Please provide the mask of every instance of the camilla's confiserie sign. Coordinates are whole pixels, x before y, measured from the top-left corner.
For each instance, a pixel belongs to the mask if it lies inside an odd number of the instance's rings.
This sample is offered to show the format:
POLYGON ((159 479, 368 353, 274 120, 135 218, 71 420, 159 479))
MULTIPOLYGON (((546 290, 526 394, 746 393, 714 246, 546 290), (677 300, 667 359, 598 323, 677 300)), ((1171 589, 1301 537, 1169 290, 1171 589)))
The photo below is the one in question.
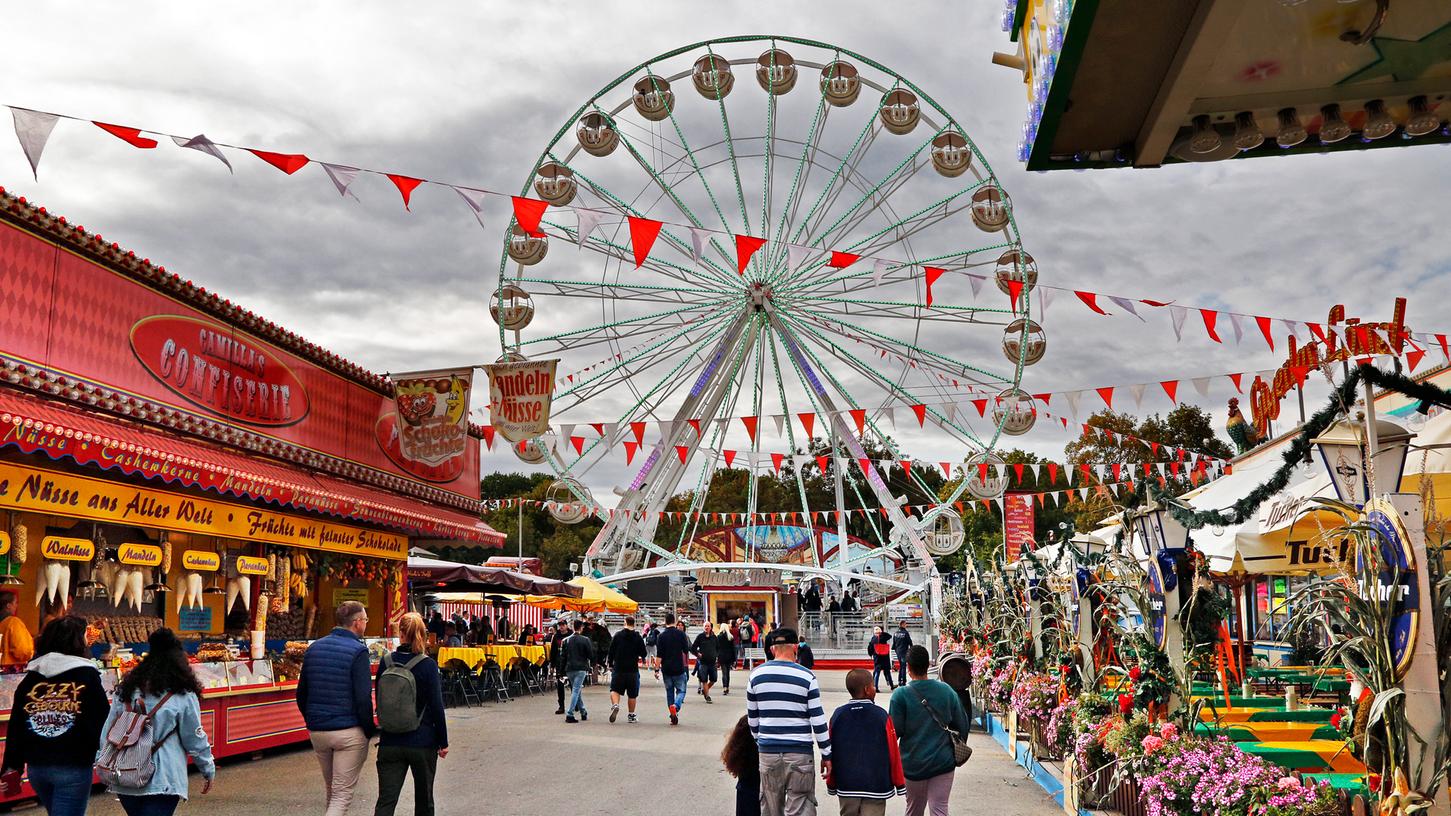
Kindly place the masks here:
POLYGON ((179 315, 156 315, 138 320, 131 328, 131 349, 149 373, 177 395, 197 406, 250 425, 290 425, 308 415, 307 393, 297 377, 272 348, 250 338, 239 337, 229 327, 202 318, 179 315))
POLYGON ((266 575, 269 571, 269 563, 267 558, 254 556, 238 556, 236 560, 236 568, 239 575, 257 576, 266 575))
POLYGON ((486 366, 490 384, 490 421, 500 435, 511 442, 518 443, 540 436, 548 430, 558 359, 497 363, 486 366))
POLYGON ((76 561, 88 561, 94 558, 95 550, 93 542, 82 538, 48 536, 43 538, 40 550, 42 556, 51 560, 76 561))
POLYGON ((207 572, 216 572, 220 566, 220 556, 214 551, 185 550, 182 555, 182 564, 183 568, 190 571, 207 572))
MULTIPOLYGON (((187 496, 48 470, 0 462, 0 509, 25 510, 91 520, 123 522, 137 526, 400 560, 406 559, 407 539, 403 536, 240 505, 187 496)), ((65 557, 48 553, 42 544, 42 555, 53 558, 65 557)), ((90 560, 94 551, 86 555, 75 560, 90 560)), ((60 539, 88 544, 84 539, 60 539)))
POLYGON ((118 559, 122 564, 135 566, 152 567, 160 566, 162 562, 162 549, 155 545, 136 543, 123 543, 118 551, 118 559))

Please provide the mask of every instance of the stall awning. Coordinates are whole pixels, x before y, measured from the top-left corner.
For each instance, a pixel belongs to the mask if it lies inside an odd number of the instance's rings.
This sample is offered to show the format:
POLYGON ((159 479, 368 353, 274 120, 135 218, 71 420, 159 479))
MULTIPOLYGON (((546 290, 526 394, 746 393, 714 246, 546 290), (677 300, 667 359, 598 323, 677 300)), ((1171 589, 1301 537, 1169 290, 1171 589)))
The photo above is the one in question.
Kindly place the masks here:
POLYGON ((562 609, 579 612, 606 612, 622 614, 631 614, 637 611, 640 604, 622 593, 600 583, 594 579, 586 576, 573 578, 568 584, 581 590, 580 597, 544 597, 530 596, 523 599, 525 603, 547 609, 562 609))
POLYGON ((31 454, 189 488, 197 488, 217 494, 413 531, 427 536, 461 538, 502 546, 506 537, 466 512, 428 503, 360 484, 248 455, 218 445, 163 433, 120 419, 100 415, 6 390, 0 390, 0 449, 11 448, 31 454))
POLYGON ((570 583, 500 568, 478 566, 428 558, 410 557, 408 561, 408 575, 414 591, 465 592, 530 595, 535 596, 560 596, 578 598, 583 595, 583 588, 570 583))

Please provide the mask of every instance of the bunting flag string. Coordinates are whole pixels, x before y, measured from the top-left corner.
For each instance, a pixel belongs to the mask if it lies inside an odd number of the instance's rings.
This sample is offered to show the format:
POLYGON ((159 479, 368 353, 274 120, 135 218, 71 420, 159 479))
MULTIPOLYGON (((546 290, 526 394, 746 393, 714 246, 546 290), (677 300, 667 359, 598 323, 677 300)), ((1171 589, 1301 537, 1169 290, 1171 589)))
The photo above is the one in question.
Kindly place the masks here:
MULTIPOLYGON (((16 136, 35 177, 47 141, 60 120, 88 123, 139 149, 154 149, 162 136, 181 148, 199 151, 215 158, 233 170, 223 150, 247 152, 289 176, 314 163, 321 166, 342 195, 351 195, 353 179, 362 172, 384 178, 398 191, 406 210, 411 211, 412 195, 425 184, 453 189, 482 226, 484 198, 511 199, 513 216, 521 230, 534 237, 547 234, 541 229, 541 219, 550 205, 543 201, 476 187, 339 163, 322 162, 303 153, 286 153, 218 142, 200 134, 190 137, 15 106, 10 106, 16 136)), ((1355 336, 1367 339, 1379 330, 1360 324, 1342 326, 1340 332, 1324 323, 1179 304, 1175 301, 1095 292, 1039 283, 1030 288, 1039 292, 1044 311, 1055 293, 1070 292, 1092 312, 1106 317, 1117 313, 1106 310, 1099 300, 1108 299, 1122 312, 1144 321, 1134 303, 1168 311, 1176 338, 1182 340, 1184 322, 1192 309, 1200 312, 1206 335, 1213 343, 1223 344, 1219 331, 1221 317, 1229 320, 1237 343, 1242 337, 1241 322, 1253 319, 1270 351, 1276 348, 1272 324, 1277 321, 1294 337, 1308 331, 1307 337, 1328 345, 1337 341, 1351 345, 1355 336)), ((690 232, 697 259, 706 238, 712 235, 733 237, 737 250, 739 271, 742 275, 753 254, 768 242, 765 238, 702 229, 694 225, 644 220, 641 229, 657 231, 666 224, 690 232)), ((1446 332, 1411 332, 1398 325, 1385 340, 1400 354, 1406 341, 1419 342, 1418 355, 1423 356, 1427 347, 1438 345, 1451 363, 1446 332)), ((560 236, 570 241, 588 242, 588 234, 607 217, 620 218, 619 211, 562 206, 580 215, 581 234, 560 236)), ((953 273, 967 276, 975 297, 986 277, 961 268, 925 267, 927 307, 936 306, 932 286, 944 274, 953 273)), ((879 285, 888 270, 918 267, 913 262, 873 257, 871 277, 879 285)), ((637 237, 634 217, 631 224, 632 254, 638 266, 642 264, 654 242, 643 230, 637 237)), ((837 269, 850 268, 865 256, 832 250, 823 265, 837 269)), ((1016 313, 1024 289, 1020 282, 1006 280, 1016 313)), ((820 247, 794 247, 817 255, 820 247)))

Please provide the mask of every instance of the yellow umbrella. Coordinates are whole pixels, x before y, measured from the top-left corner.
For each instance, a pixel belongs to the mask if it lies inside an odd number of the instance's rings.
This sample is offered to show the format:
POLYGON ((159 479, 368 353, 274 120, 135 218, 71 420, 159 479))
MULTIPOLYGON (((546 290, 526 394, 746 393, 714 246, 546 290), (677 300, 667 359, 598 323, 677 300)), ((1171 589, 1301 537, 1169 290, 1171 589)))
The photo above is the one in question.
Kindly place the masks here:
POLYGON ((583 594, 581 598, 573 598, 553 596, 523 596, 522 600, 529 605, 545 609, 560 609, 579 612, 606 612, 628 614, 636 612, 639 604, 625 595, 585 575, 572 579, 569 583, 582 588, 583 594))

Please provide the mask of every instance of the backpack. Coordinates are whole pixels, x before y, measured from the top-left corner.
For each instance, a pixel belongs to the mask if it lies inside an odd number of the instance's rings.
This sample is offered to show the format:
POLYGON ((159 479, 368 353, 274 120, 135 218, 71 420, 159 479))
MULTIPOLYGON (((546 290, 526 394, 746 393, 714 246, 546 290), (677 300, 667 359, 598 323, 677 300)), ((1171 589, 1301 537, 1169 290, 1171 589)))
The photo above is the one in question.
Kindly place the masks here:
POLYGON ((169 692, 148 712, 140 696, 133 701, 131 708, 118 714, 108 732, 104 735, 94 770, 101 782, 112 788, 143 789, 149 785, 155 771, 154 756, 167 739, 177 734, 178 726, 161 739, 156 739, 154 732, 154 716, 174 696, 169 692))
POLYGON ((659 629, 658 627, 650 629, 645 638, 646 645, 653 647, 658 644, 659 634, 659 629))
POLYGON ((379 727, 386 733, 409 733, 418 729, 421 723, 421 716, 417 707, 417 681, 412 669, 427 656, 422 654, 416 655, 405 664, 395 664, 390 653, 383 656, 383 669, 379 676, 376 696, 379 727))

